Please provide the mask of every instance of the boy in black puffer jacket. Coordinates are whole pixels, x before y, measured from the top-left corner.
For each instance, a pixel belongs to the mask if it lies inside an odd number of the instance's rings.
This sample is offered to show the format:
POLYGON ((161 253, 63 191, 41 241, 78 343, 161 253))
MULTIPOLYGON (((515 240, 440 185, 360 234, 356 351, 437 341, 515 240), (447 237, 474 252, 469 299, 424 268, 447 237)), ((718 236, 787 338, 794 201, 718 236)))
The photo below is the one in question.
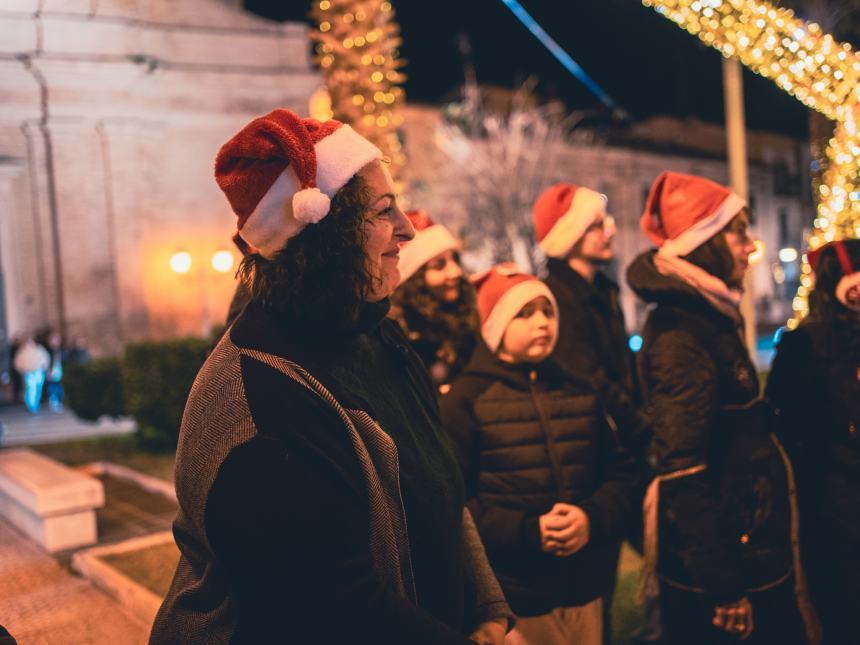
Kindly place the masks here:
POLYGON ((630 461, 620 447, 591 385, 567 373, 549 360, 558 332, 557 303, 545 284, 510 265, 501 265, 478 279, 478 303, 483 341, 464 372, 441 402, 443 424, 449 433, 465 479, 468 502, 494 570, 519 621, 506 643, 557 643, 598 644, 602 642, 601 597, 611 586, 624 519, 629 510, 635 481, 630 461))

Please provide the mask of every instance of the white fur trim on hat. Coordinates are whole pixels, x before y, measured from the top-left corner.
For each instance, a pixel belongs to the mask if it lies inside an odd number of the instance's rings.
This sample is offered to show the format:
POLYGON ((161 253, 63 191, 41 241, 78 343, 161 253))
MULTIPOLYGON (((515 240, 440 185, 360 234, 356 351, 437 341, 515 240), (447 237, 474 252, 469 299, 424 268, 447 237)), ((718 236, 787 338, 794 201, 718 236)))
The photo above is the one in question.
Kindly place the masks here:
POLYGON ((400 284, 404 282, 417 272, 423 265, 438 255, 449 250, 460 250, 460 244, 444 226, 439 224, 435 224, 423 230, 416 232, 415 238, 401 246, 398 268, 400 273, 400 284))
POLYGON ((240 236, 249 244, 257 249, 263 257, 271 258, 278 251, 285 247, 289 239, 300 233, 308 225, 296 219, 293 214, 293 196, 299 192, 299 181, 293 170, 289 166, 277 179, 260 201, 239 231, 240 236))
POLYGON ((837 284, 835 295, 840 302, 847 307, 854 309, 858 305, 854 304, 850 304, 848 300, 848 292, 854 287, 860 287, 860 271, 856 271, 841 278, 837 284))
MULTIPOLYGON (((510 323, 524 306, 537 297, 544 296, 551 302, 557 317, 559 310, 555 297, 545 283, 536 279, 519 282, 506 291, 498 300, 481 329, 483 339, 492 352, 496 352, 502 341, 505 331, 510 323)), ((555 347, 556 337, 552 342, 555 347)))
POLYGON ((379 148, 357 133, 348 125, 343 124, 328 136, 319 141, 314 147, 317 160, 317 170, 316 183, 320 190, 331 198, 341 188, 357 173, 366 165, 375 160, 382 159, 383 155, 379 148))
POLYGON ((660 246, 658 253, 665 256, 671 256, 682 257, 687 255, 720 232, 747 204, 740 196, 732 192, 722 203, 714 213, 704 218, 673 239, 668 239, 660 246))
POLYGON ((585 187, 579 187, 575 192, 568 210, 554 225, 539 245, 546 256, 556 258, 565 258, 595 220, 600 213, 605 211, 607 201, 605 196, 585 187))
POLYGON ((277 252, 285 247, 289 239, 297 235, 309 224, 316 224, 328 214, 330 207, 330 199, 357 173, 369 163, 383 156, 379 149, 347 125, 341 125, 333 133, 319 141, 314 147, 317 163, 316 188, 302 189, 297 176, 291 166, 287 167, 260 201, 239 232, 242 238, 251 245, 257 248, 262 256, 271 258, 277 252))

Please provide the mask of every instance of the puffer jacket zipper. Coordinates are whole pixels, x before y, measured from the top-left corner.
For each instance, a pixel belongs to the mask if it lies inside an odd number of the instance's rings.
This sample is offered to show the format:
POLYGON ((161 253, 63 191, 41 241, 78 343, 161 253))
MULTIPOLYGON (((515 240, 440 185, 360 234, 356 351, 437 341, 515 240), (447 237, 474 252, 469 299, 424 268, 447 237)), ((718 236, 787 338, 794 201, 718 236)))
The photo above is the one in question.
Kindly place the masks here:
POLYGON ((539 422, 545 442, 551 464, 552 473, 557 487, 559 501, 570 502, 570 491, 566 489, 564 482, 563 471, 554 436, 549 420, 541 403, 540 396, 536 386, 537 380, 537 370, 532 370, 529 374, 529 390, 533 403, 538 414, 539 422))

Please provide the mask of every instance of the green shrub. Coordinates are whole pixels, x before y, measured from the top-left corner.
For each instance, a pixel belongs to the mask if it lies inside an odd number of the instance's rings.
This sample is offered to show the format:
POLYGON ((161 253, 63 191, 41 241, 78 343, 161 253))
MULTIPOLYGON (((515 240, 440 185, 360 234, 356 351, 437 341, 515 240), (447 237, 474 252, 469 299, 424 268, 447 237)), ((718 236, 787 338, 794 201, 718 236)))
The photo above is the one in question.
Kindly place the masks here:
POLYGON ((80 365, 73 364, 64 367, 63 384, 65 391, 65 403, 77 416, 84 420, 95 421, 104 415, 118 417, 126 414, 122 387, 120 358, 114 357, 94 360, 86 364, 80 365))
POLYGON ((137 436, 142 446, 151 449, 171 449, 176 447, 181 419, 187 397, 196 375, 206 358, 211 341, 203 339, 184 339, 158 342, 145 342, 129 345, 126 349, 122 366, 122 377, 126 408, 137 424, 137 436))

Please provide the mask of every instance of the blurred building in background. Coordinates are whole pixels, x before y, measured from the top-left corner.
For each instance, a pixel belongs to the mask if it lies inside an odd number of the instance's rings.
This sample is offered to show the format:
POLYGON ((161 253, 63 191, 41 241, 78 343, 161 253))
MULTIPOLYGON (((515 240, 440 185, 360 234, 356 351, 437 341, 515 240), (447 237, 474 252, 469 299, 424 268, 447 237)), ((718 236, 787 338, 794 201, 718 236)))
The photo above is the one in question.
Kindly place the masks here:
POLYGON ((230 242, 236 219, 213 179, 213 160, 218 147, 248 120, 281 105, 306 113, 310 96, 321 80, 310 64, 306 24, 271 23, 243 11, 234 0, 98 0, 3 0, 0 4, 0 256, 4 337, 49 326, 69 337, 83 337, 96 354, 113 353, 130 340, 201 334, 222 321, 235 284, 233 276, 239 257, 230 242))

